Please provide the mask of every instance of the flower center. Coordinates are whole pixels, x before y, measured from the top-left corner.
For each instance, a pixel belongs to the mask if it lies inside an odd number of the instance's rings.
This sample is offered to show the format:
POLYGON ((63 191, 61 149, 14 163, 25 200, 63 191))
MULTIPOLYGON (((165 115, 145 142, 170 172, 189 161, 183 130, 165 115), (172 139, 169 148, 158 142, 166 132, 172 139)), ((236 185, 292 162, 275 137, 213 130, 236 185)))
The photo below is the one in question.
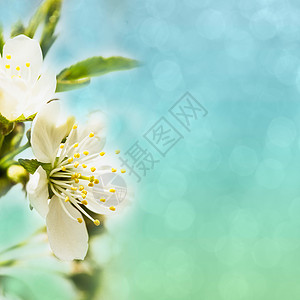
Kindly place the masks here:
POLYGON ((26 80, 26 81, 30 81, 31 77, 31 73, 30 62, 26 62, 25 64, 21 66, 17 65, 14 63, 11 55, 6 55, 5 60, 6 58, 5 65, 6 73, 11 79, 18 78, 22 78, 26 80))
MULTIPOLYGON (((96 226, 100 226, 100 221, 91 217, 89 213, 83 207, 89 208, 89 204, 102 206, 108 202, 111 195, 117 191, 109 186, 105 186, 101 180, 101 188, 99 185, 99 179, 104 172, 107 173, 107 168, 96 168, 95 164, 99 165, 98 161, 105 155, 105 152, 95 153, 90 153, 88 149, 93 139, 97 138, 93 132, 92 132, 80 141, 74 141, 75 132, 77 129, 77 125, 74 125, 65 143, 60 145, 57 155, 57 161, 49 176, 49 185, 52 192, 54 194, 60 199, 62 207, 71 218, 74 219, 67 211, 63 202, 69 202, 78 210, 92 221, 96 226), (102 195, 100 199, 96 199, 95 195, 100 194, 102 195)), ((104 206, 112 211, 116 211, 116 207, 112 205, 110 206, 104 206)), ((111 167, 111 172, 116 173, 117 169, 111 167)), ((82 224, 82 219, 78 217, 77 221, 82 224)), ((123 168, 120 172, 124 173, 126 172, 123 168)), ((121 153, 118 149, 115 153, 121 153)))

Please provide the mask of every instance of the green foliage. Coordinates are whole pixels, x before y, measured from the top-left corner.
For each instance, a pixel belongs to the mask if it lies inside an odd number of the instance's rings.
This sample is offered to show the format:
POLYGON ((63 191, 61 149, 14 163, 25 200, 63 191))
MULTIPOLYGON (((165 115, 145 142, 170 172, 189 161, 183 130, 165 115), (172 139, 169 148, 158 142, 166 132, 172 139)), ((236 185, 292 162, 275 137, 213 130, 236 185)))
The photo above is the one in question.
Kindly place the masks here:
POLYGON ((4 196, 16 183, 22 183, 24 188, 28 178, 28 173, 20 166, 14 161, 14 156, 18 154, 20 150, 25 146, 19 147, 23 137, 25 127, 24 123, 8 123, 14 125, 13 129, 10 133, 5 136, 1 134, 0 170, 0 197, 4 196))
POLYGON ((20 123, 23 122, 29 121, 33 121, 34 118, 36 114, 31 115, 26 118, 23 114, 16 119, 12 120, 10 120, 6 119, 0 112, 0 134, 5 136, 11 133, 14 128, 16 122, 20 123))
POLYGON ((116 71, 128 70, 136 67, 139 65, 138 61, 132 59, 121 57, 114 57, 104 58, 99 56, 97 57, 93 57, 77 63, 61 71, 57 78, 57 92, 67 91, 73 89, 79 88, 85 85, 89 84, 91 77, 101 76, 108 73, 116 71))
POLYGON ((53 5, 49 7, 49 9, 47 12, 45 19, 45 25, 42 34, 40 42, 44 57, 47 53, 50 48, 55 41, 57 37, 57 35, 55 35, 55 30, 60 17, 60 14, 62 1, 53 1, 53 5))
POLYGON ((5 155, 10 153, 15 150, 19 147, 24 134, 24 131, 25 127, 24 123, 16 123, 14 128, 11 133, 4 137, 4 140, 1 149, 1 157, 5 156, 5 155))
POLYGON ((97 293, 101 287, 101 281, 103 272, 101 268, 92 260, 86 259, 88 269, 83 267, 82 266, 82 262, 78 261, 74 261, 74 269, 78 271, 67 277, 73 282, 76 287, 78 291, 78 295, 76 299, 80 299, 81 300, 85 299, 94 300, 98 299, 97 293))
POLYGON ((18 161, 20 165, 24 167, 30 174, 34 174, 34 173, 39 166, 42 166, 43 168, 47 173, 48 175, 51 170, 51 164, 49 163, 42 163, 35 159, 19 159, 18 161))
POLYGON ((1 170, 0 171, 0 197, 2 197, 6 195, 9 190, 13 187, 15 183, 6 176, 6 172, 1 170))
POLYGON ((0 52, 1 56, 2 54, 4 43, 3 30, 1 24, 0 27, 0 52))
POLYGON ((25 29, 23 23, 20 21, 19 21, 13 25, 11 32, 11 36, 12 38, 18 35, 23 34, 24 34, 25 29))
POLYGON ((22 113, 22 115, 17 118, 18 119, 13 120, 13 122, 20 122, 33 121, 34 117, 35 119, 36 114, 36 113, 32 115, 27 117, 27 119, 22 113))
POLYGON ((45 56, 50 48, 53 44, 56 39, 55 30, 57 24, 59 20, 62 3, 62 0, 46 0, 37 10, 31 19, 28 26, 24 32, 28 37, 33 38, 39 26, 42 24, 44 25, 40 41, 41 48, 44 56, 45 56))
POLYGON ((36 170, 40 165, 40 163, 35 159, 20 159, 18 160, 20 164, 20 165, 24 167, 30 174, 34 174, 34 173, 36 170))
POLYGON ((109 72, 126 70, 134 68, 138 66, 138 62, 135 60, 122 57, 113 57, 105 58, 98 56, 100 57, 93 57, 77 63, 67 68, 60 72, 60 74, 56 77, 60 80, 73 80, 92 77, 99 76, 109 73, 109 72))
POLYGON ((2 136, 6 136, 7 135, 13 130, 14 126, 14 122, 12 122, 8 120, 0 113, 0 133, 2 136))
POLYGON ((56 92, 62 92, 69 91, 75 89, 81 88, 89 84, 90 82, 90 78, 82 78, 84 79, 72 80, 57 80, 56 92))

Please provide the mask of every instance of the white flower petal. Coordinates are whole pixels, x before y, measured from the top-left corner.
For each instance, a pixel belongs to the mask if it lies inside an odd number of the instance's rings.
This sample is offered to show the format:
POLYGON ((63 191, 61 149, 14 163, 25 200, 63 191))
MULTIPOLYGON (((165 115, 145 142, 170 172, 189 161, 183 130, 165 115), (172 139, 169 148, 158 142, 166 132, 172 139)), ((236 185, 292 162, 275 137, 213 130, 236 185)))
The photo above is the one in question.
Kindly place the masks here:
MULTIPOLYGON (((87 198, 88 204, 86 207, 91 211, 98 214, 105 215, 112 215, 116 214, 116 211, 113 211, 109 209, 109 207, 99 203, 96 203, 96 199, 87 198)), ((100 198, 99 199, 100 201, 100 198)))
POLYGON ((33 152, 38 160, 41 162, 54 162, 60 144, 62 140, 69 132, 74 120, 70 119, 65 120, 66 123, 60 124, 60 106, 58 101, 53 101, 48 104, 44 105, 41 110, 36 116, 33 122, 32 126, 31 143, 33 152))
POLYGON ((38 41, 25 36, 26 35, 20 35, 8 40, 5 44, 3 48, 3 58, 4 64, 9 64, 12 70, 14 70, 19 66, 23 78, 28 78, 29 75, 31 83, 35 82, 40 74, 43 60, 42 52, 38 41), (30 63, 30 68, 26 67, 26 63, 30 63), (6 59, 7 55, 12 57, 8 60, 6 59))
POLYGON ((45 218, 48 212, 48 200, 49 196, 48 191, 48 182, 47 175, 44 169, 40 166, 39 166, 33 175, 30 176, 30 179, 26 187, 29 200, 33 208, 37 210, 37 211, 41 216, 45 218))
POLYGON ((81 141, 86 137, 93 131, 95 137, 87 139, 85 143, 77 148, 72 152, 80 152, 88 150, 90 154, 99 152, 103 149, 106 139, 105 140, 106 131, 105 122, 106 124, 106 119, 103 113, 97 111, 90 114, 87 121, 84 125, 79 124, 78 128, 69 140, 69 145, 72 145, 81 141))
POLYGON ((14 120, 21 115, 24 105, 27 88, 22 79, 16 78, 12 80, 3 74, 1 72, 0 77, 0 111, 3 116, 10 120, 14 120))
POLYGON ((41 107, 47 103, 50 100, 54 98, 54 96, 56 88, 56 77, 55 73, 51 72, 46 72, 48 73, 43 73, 39 79, 36 82, 26 100, 26 103, 24 103, 23 108, 23 113, 25 117, 28 117, 32 115, 41 109, 41 107))
POLYGON ((92 153, 100 152, 103 148, 105 144, 106 140, 106 119, 105 115, 101 112, 99 111, 95 111, 97 112, 94 112, 89 115, 87 123, 81 135, 83 137, 87 135, 92 131, 95 135, 93 139, 89 139, 89 143, 86 146, 91 154, 92 153))
POLYGON ((95 176, 101 181, 98 184, 94 184, 93 188, 87 187, 86 189, 88 193, 86 199, 88 203, 87 208, 92 211, 99 214, 108 215, 115 215, 121 213, 128 204, 129 200, 132 196, 123 174, 113 173, 109 169, 108 173, 105 173, 99 177, 95 176), (103 186, 106 189, 115 189, 115 192, 108 192, 103 191, 103 186), (105 202, 99 201, 104 197, 105 202), (112 211, 111 208, 115 208, 112 211))
POLYGON ((50 246, 54 253, 59 259, 68 261, 70 260, 79 259, 83 260, 86 255, 88 247, 88 235, 84 220, 81 224, 76 220, 77 218, 82 218, 81 214, 69 203, 66 203, 58 198, 59 197, 54 196, 50 202, 49 212, 46 219, 47 223, 47 227, 48 235, 50 246), (61 204, 65 206, 66 209, 75 220, 71 219, 69 215, 67 215, 63 208, 62 209, 61 204), (62 201, 61 203, 58 201, 62 201))

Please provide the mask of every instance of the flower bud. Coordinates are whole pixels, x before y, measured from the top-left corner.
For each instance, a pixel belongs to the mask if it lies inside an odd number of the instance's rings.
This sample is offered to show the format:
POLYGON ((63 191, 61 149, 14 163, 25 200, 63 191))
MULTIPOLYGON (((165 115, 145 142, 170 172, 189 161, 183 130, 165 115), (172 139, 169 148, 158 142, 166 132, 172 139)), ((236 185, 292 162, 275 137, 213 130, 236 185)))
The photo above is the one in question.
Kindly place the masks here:
POLYGON ((22 166, 18 165, 13 165, 9 167, 7 171, 7 176, 15 183, 23 183, 23 184, 27 181, 28 181, 29 176, 28 173, 22 166))

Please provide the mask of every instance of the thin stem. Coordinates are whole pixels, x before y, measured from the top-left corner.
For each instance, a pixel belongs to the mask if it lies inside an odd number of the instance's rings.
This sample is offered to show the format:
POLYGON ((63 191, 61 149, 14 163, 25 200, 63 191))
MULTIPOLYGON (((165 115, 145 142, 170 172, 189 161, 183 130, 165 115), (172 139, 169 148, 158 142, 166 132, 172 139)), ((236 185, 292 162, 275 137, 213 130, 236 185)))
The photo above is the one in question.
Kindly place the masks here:
POLYGON ((24 241, 24 242, 19 243, 8 248, 7 248, 0 252, 0 255, 2 255, 7 252, 9 252, 13 250, 17 249, 24 246, 28 243, 28 241, 24 241))
POLYGON ((10 260, 0 261, 0 265, 1 269, 3 267, 9 267, 15 264, 16 262, 16 260, 12 259, 8 259, 10 260))
POLYGON ((0 150, 2 147, 4 139, 4 135, 2 134, 0 134, 0 150))
POLYGON ((6 163, 11 160, 17 155, 25 150, 30 147, 30 143, 28 141, 26 144, 18 148, 6 155, 2 158, 1 158, 0 162, 0 166, 2 166, 6 163))
POLYGON ((37 230, 26 239, 24 241, 17 244, 9 247, 5 249, 0 252, 0 255, 2 255, 8 252, 12 251, 21 247, 23 247, 29 244, 29 243, 33 237, 41 233, 45 230, 44 227, 42 227, 37 230))

